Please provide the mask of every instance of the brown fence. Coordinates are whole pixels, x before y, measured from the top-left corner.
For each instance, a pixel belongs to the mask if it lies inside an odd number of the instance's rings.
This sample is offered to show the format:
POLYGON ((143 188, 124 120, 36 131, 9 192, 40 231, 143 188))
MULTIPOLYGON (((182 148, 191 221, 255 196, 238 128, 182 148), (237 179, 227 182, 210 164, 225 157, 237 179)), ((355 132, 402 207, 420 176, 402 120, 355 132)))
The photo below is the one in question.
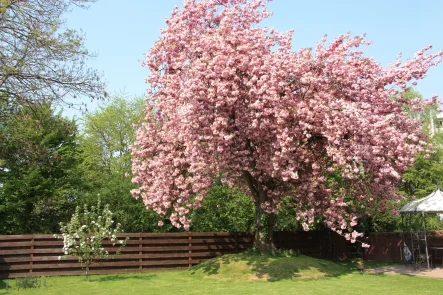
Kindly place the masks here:
MULTIPOLYGON (((245 233, 160 233, 154 234, 150 233, 120 235, 119 238, 129 237, 126 246, 122 249, 121 254, 112 259, 92 264, 90 270, 90 274, 102 274, 132 272, 141 272, 154 269, 177 268, 190 267, 203 261, 223 254, 236 252, 251 247, 253 242, 253 234, 245 233)), ((11 277, 20 277, 26 275, 48 276, 55 275, 75 275, 83 273, 82 266, 76 257, 71 257, 59 260, 58 257, 62 255, 63 242, 50 235, 20 235, 0 236, 0 277, 4 278, 11 277)), ((113 247, 111 241, 104 241, 105 249, 112 255, 118 249, 117 245, 113 247)))
POLYGON ((291 249, 296 250, 305 255, 317 258, 322 258, 332 260, 341 260, 353 257, 358 254, 354 252, 353 247, 343 237, 332 231, 309 231, 305 232, 274 232, 274 240, 276 248, 291 249))
MULTIPOLYGON (((391 232, 385 233, 373 233, 368 236, 368 244, 370 244, 370 248, 366 250, 365 255, 364 254, 366 260, 379 261, 389 261, 400 262, 401 260, 400 248, 403 244, 405 242, 411 251, 412 249, 411 237, 409 233, 391 232)), ((432 232, 428 232, 427 236, 428 240, 428 248, 431 248, 436 245, 443 245, 443 231, 434 231, 432 232)), ((442 263, 441 253, 437 253, 441 255, 433 257, 435 263, 440 264, 442 263)))
MULTIPOLYGON (((101 261, 90 266, 90 274, 102 274, 132 272, 141 272, 158 269, 177 268, 187 268, 214 257, 229 253, 233 253, 253 247, 253 235, 248 233, 135 233, 119 235, 120 240, 129 237, 126 245, 118 256, 113 259, 101 261)), ((19 277, 26 275, 48 276, 55 275, 75 275, 83 273, 82 266, 76 257, 71 257, 59 260, 58 257, 63 255, 62 250, 63 242, 52 235, 35 234, 37 235, 20 235, 0 236, 0 278, 19 277)), ((345 239, 330 231, 311 231, 309 232, 275 232, 274 239, 277 248, 294 249, 305 255, 333 260, 350 258, 355 254, 345 239)), ((111 241, 104 241, 105 248, 112 255, 117 250, 118 246, 113 247, 111 241)))

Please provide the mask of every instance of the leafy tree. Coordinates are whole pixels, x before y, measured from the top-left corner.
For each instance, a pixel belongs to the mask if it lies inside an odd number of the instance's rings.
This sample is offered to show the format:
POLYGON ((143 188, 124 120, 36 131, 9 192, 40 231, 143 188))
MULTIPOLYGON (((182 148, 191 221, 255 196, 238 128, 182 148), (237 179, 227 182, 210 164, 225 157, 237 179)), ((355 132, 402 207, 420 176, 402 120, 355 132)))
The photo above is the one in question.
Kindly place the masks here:
POLYGON ((435 189, 437 185, 443 184, 443 149, 437 148, 429 157, 424 157, 423 155, 419 155, 416 157, 414 166, 403 175, 404 181, 402 187, 408 196, 415 196, 419 198, 425 197, 435 189))
POLYGON ((208 191, 208 195, 203 200, 203 206, 197 209, 193 214, 191 228, 195 232, 248 232, 253 231, 254 209, 249 196, 237 190, 231 189, 224 185, 215 185, 208 191))
POLYGON ((56 231, 60 220, 66 219, 72 214, 82 181, 78 168, 80 153, 76 140, 76 126, 74 122, 62 117, 60 113, 56 114, 51 108, 51 104, 48 102, 43 104, 20 106, 0 106, 9 114, 0 124, 0 214, 2 218, 0 229, 0 234, 52 233, 56 231))
POLYGON ((100 107, 94 112, 86 113, 82 119, 83 127, 83 135, 81 139, 81 143, 83 147, 85 159, 85 164, 110 174, 118 174, 122 175, 131 171, 131 152, 129 148, 131 144, 135 141, 135 125, 139 123, 143 116, 143 98, 136 98, 131 101, 121 96, 115 96, 105 105, 100 107))
POLYGON ((144 232, 167 231, 171 227, 158 228, 157 224, 160 219, 152 212, 147 212, 142 202, 131 197, 130 190, 134 188, 130 177, 126 176, 131 173, 131 153, 129 146, 135 141, 135 126, 143 115, 143 99, 137 98, 132 100, 126 99, 122 96, 114 96, 107 104, 99 107, 95 112, 87 113, 82 119, 83 130, 80 140, 83 161, 82 166, 85 176, 85 183, 88 188, 82 201, 88 204, 94 204, 98 198, 109 204, 117 222, 121 224, 124 232, 144 232))
POLYGON ((361 234, 353 230, 359 217, 367 213, 365 208, 376 207, 380 212, 390 209, 393 201, 401 197, 397 190, 397 184, 417 152, 428 149, 419 121, 410 118, 402 109, 406 104, 415 110, 423 109, 423 101, 402 99, 401 95, 414 80, 423 78, 429 67, 438 63, 443 53, 430 53, 427 46, 404 64, 400 59, 386 68, 364 54, 358 47, 370 44, 361 36, 353 38, 348 34, 340 36, 327 45, 325 36, 314 49, 306 48, 293 52, 291 46, 291 32, 282 33, 257 26, 270 13, 264 9, 265 1, 228 0, 224 1, 186 1, 182 9, 174 9, 161 36, 150 50, 145 62, 151 74, 146 80, 151 86, 151 102, 146 105, 146 121, 139 129, 133 153, 133 181, 139 184, 132 195, 143 198, 145 205, 170 220, 174 226, 190 229, 189 213, 201 206, 215 174, 222 172, 226 183, 238 186, 252 195, 255 207, 255 247, 262 250, 273 248, 272 234, 277 205, 286 197, 296 209, 296 217, 306 231, 319 216, 328 227, 354 241, 361 234), (263 214, 268 214, 265 227, 263 214))
MULTIPOLYGON (((58 1, 36 0, 0 0, 0 101, 13 100, 16 105, 33 105, 37 102, 45 101, 50 97, 57 103, 66 102, 68 97, 83 96, 88 96, 92 98, 100 98, 104 95, 103 84, 95 71, 86 67, 85 63, 91 56, 84 47, 83 36, 73 30, 66 28, 63 15, 71 5, 84 6, 95 0, 62 0, 58 1)), ((0 113, 0 117, 7 114, 0 113)))
MULTIPOLYGON (((410 116, 419 120, 422 122, 423 132, 431 135, 427 140, 433 147, 433 152, 429 155, 423 153, 417 154, 413 166, 404 173, 402 188, 408 196, 415 196, 421 198, 426 196, 434 190, 436 186, 443 183, 443 134, 437 131, 438 120, 436 115, 437 113, 437 107, 435 104, 425 108, 421 111, 407 110, 410 116)), ((413 89, 410 89, 404 93, 403 97, 409 100, 416 99, 422 99, 422 95, 413 89)))

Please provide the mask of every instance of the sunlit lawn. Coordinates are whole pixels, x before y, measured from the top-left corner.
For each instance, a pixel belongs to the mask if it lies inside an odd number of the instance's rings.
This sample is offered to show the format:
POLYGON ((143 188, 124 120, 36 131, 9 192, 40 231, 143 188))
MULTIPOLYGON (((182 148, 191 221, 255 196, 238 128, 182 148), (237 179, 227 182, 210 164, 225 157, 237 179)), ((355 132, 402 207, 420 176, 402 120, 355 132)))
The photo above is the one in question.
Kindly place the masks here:
POLYGON ((111 275, 91 275, 88 282, 83 276, 47 277, 45 288, 17 290, 15 280, 0 280, 0 294, 120 294, 159 294, 163 295, 176 294, 275 294, 281 295, 288 294, 403 294, 443 294, 443 280, 429 278, 399 275, 359 273, 348 264, 333 263, 328 261, 309 258, 304 256, 292 258, 277 259, 266 257, 252 258, 248 256, 230 256, 211 261, 190 270, 111 275), (10 286, 9 290, 5 291, 6 281, 10 286))
MULTIPOLYGON (((443 294, 443 280, 401 275, 382 275, 353 273, 340 276, 316 280, 300 281, 293 281, 285 280, 273 282, 248 282, 238 283, 218 281, 191 275, 188 271, 175 271, 169 272, 97 276, 91 276, 90 281, 86 281, 84 277, 53 277, 47 278, 47 284, 46 288, 20 290, 18 294, 147 294, 247 294, 363 294, 443 294)), ((15 282, 11 280, 12 287, 7 293, 16 294, 15 282)), ((2 280, 0 294, 6 294, 4 281, 2 280)))

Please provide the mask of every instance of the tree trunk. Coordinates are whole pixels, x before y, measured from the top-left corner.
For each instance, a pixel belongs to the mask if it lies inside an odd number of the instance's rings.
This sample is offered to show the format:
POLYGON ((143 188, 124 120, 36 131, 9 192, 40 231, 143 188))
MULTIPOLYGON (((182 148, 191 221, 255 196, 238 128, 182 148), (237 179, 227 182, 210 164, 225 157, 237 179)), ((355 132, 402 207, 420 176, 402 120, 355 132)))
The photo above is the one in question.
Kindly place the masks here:
POLYGON ((254 248, 260 250, 260 252, 264 252, 262 251, 265 250, 266 246, 266 238, 264 235, 262 219, 263 214, 263 210, 260 205, 260 203, 256 201, 255 208, 255 229, 254 244, 254 248))
POLYGON ((86 278, 89 282, 89 276, 88 278, 89 272, 89 264, 86 264, 86 278))
POLYGON ((248 186, 254 198, 255 206, 255 225, 254 242, 253 247, 258 250, 262 253, 269 251, 274 252, 275 248, 273 241, 273 236, 275 220, 275 214, 268 215, 268 220, 266 229, 263 220, 264 212, 261 206, 263 204, 268 200, 269 201, 266 191, 263 190, 262 184, 257 181, 249 172, 245 171, 244 176, 248 184, 248 186))
POLYGON ((269 249, 268 250, 273 252, 276 250, 274 242, 274 230, 276 215, 273 213, 268 215, 268 219, 267 238, 267 245, 269 245, 269 249))
POLYGON ((273 237, 275 220, 275 214, 271 214, 267 215, 267 221, 268 221, 266 225, 263 224, 262 217, 264 213, 262 208, 256 208, 255 231, 255 236, 253 248, 258 249, 261 253, 268 252, 272 252, 272 254, 276 250, 273 237))

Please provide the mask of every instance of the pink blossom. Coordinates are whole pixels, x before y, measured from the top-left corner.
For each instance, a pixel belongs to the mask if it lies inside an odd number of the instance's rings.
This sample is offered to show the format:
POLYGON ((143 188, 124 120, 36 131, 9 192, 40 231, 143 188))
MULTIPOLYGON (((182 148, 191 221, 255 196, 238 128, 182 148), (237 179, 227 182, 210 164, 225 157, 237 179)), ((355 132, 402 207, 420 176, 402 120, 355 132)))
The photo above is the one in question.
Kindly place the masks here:
MULTIPOLYGON (((142 198, 146 208, 154 210, 163 217, 169 217, 173 226, 189 229, 189 213, 201 206, 215 176, 223 172, 224 183, 237 187, 252 196, 251 200, 268 215, 274 213, 283 197, 295 211, 295 219, 309 222, 320 216, 327 226, 341 234, 350 232, 362 215, 371 215, 369 207, 381 211, 389 211, 402 196, 396 188, 402 174, 413 164, 416 153, 429 151, 420 123, 402 111, 405 106, 418 110, 429 104, 419 100, 405 100, 400 97, 412 83, 423 78, 430 67, 440 62, 443 52, 432 53, 429 45, 404 62, 400 58, 386 67, 366 56, 361 48, 371 44, 362 36, 341 35, 328 44, 325 37, 313 48, 292 49, 292 31, 283 34, 274 29, 261 29, 260 22, 271 15, 264 7, 266 1, 228 0, 220 1, 205 0, 201 1, 185 1, 182 9, 176 8, 143 63, 151 72, 147 80, 150 96, 146 101, 145 120, 139 127, 136 141, 132 148, 132 181, 139 185, 131 194, 137 198, 142 198)), ((303 221, 302 226, 306 231, 310 227, 303 221)))

